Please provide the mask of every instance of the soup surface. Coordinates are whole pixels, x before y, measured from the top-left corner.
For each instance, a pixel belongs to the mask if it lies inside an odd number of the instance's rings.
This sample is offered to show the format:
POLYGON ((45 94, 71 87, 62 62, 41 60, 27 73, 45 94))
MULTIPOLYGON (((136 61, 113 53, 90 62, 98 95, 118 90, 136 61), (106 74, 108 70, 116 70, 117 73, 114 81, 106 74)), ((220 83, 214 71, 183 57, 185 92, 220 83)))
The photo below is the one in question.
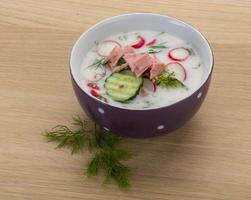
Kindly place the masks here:
POLYGON ((164 32, 137 30, 139 31, 128 32, 112 35, 102 41, 97 41, 83 59, 80 73, 82 89, 91 95, 109 104, 119 107, 133 109, 148 109, 166 106, 174 103, 188 96, 198 88, 202 80, 203 66, 198 55, 191 45, 179 38, 164 32))

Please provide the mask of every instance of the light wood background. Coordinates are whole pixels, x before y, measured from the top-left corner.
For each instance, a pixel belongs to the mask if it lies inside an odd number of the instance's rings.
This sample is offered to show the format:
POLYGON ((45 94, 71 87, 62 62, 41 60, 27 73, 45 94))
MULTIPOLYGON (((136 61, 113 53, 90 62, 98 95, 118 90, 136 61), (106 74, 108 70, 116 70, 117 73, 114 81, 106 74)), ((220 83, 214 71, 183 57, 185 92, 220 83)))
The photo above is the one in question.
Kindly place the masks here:
POLYGON ((179 1, 149 0, 121 1, 111 0, 107 1, 95 0, 0 0, 0 200, 7 200, 64 200, 68 199, 105 200, 131 200, 135 199, 146 200, 161 200, 165 199, 178 200, 230 200, 246 200, 251 199, 251 41, 251 0, 193 0, 179 1), (131 181, 132 187, 127 191, 121 191, 112 183, 105 186, 101 186, 102 176, 86 179, 83 174, 89 155, 76 155, 72 156, 68 150, 54 150, 54 143, 46 143, 41 133, 44 129, 48 129, 57 124, 68 124, 72 116, 77 114, 84 115, 73 93, 70 80, 68 67, 69 53, 73 44, 80 34, 96 22, 107 17, 129 12, 155 12, 176 17, 194 25, 207 37, 211 44, 215 55, 215 67, 211 87, 206 100, 199 112, 187 125, 172 134, 152 139, 139 140, 128 139, 126 147, 136 154, 134 159, 127 163, 132 169, 131 181))

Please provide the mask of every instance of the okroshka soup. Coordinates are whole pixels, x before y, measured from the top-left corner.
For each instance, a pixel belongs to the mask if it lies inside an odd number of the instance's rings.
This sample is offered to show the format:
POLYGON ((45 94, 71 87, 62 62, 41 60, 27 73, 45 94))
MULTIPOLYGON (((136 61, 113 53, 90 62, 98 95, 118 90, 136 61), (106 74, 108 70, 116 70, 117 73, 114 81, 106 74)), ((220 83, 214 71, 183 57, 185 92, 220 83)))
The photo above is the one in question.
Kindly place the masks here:
POLYGON ((108 104, 118 107, 129 109, 146 109, 157 108, 170 105, 190 95, 201 85, 204 66, 200 56, 189 42, 167 32, 163 32, 152 30, 135 30, 113 34, 101 40, 95 40, 92 46, 87 53, 82 59, 82 63, 79 72, 80 73, 81 87, 86 93, 108 104))
POLYGON ((73 86, 77 99, 87 115, 93 119, 99 126, 116 134, 129 137, 146 138, 168 133, 182 126, 196 114, 205 99, 210 83, 213 67, 213 56, 212 51, 207 41, 198 30, 187 24, 174 18, 157 14, 145 13, 133 13, 109 18, 96 24, 82 34, 73 47, 70 59, 70 66, 73 86))

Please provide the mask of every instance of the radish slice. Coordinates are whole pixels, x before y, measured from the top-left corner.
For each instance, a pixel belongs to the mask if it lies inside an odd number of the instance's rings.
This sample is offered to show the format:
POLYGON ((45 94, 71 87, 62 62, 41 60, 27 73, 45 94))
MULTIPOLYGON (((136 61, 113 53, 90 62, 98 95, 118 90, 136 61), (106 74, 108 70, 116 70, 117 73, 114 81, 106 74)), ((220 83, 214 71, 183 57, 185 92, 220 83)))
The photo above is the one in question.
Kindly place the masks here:
POLYGON ((100 96, 100 95, 97 91, 93 90, 90 91, 90 92, 92 96, 99 98, 100 96))
POLYGON ((142 47, 145 43, 145 41, 143 37, 139 36, 137 37, 139 38, 138 42, 130 46, 137 49, 142 47))
POLYGON ((89 67, 85 68, 82 74, 82 78, 88 81, 98 81, 102 79, 106 74, 106 71, 105 67, 89 67))
POLYGON ((143 88, 147 90, 147 91, 154 92, 156 91, 156 85, 150 80, 146 78, 144 78, 144 81, 143 88))
POLYGON ((187 59, 189 57, 190 53, 187 49, 183 47, 178 47, 180 48, 175 48, 169 51, 168 56, 171 59, 177 61, 183 61, 187 59))
POLYGON ((186 80, 187 76, 187 74, 185 68, 180 63, 176 62, 172 62, 166 65, 168 66, 164 69, 170 73, 174 73, 175 77, 179 80, 182 81, 186 80))
POLYGON ((141 88, 140 91, 140 96, 145 97, 149 95, 149 94, 145 89, 141 88))
POLYGON ((103 57, 104 57, 108 56, 113 49, 113 48, 117 46, 121 47, 121 46, 117 41, 111 40, 106 40, 102 42, 97 45, 96 50, 97 54, 103 57))
POLYGON ((100 89, 98 85, 96 83, 90 82, 86 84, 88 85, 87 86, 93 89, 98 90, 100 89))
POLYGON ((158 39, 153 39, 153 40, 147 43, 146 46, 150 47, 151 46, 155 44, 157 40, 158 39))

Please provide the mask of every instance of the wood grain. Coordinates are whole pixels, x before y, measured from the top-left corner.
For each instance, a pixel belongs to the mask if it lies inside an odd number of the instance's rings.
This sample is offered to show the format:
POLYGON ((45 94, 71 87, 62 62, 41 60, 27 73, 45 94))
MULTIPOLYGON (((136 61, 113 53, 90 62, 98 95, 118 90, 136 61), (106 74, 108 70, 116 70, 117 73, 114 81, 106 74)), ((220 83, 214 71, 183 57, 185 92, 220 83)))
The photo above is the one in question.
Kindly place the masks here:
POLYGON ((7 200, 36 199, 40 200, 55 199, 84 199, 93 200, 106 199, 113 200, 117 199, 130 200, 136 199, 153 200, 171 199, 176 200, 193 200, 197 199, 210 200, 246 200, 251 199, 251 70, 250 62, 251 54, 251 1, 224 0, 193 0, 181 1, 147 0, 123 1, 111 0, 107 1, 95 0, 45 0, 41 1, 29 0, 0 0, 0 7, 0 122, 0 199, 7 200), (41 135, 41 131, 57 124, 69 123, 71 116, 77 114, 84 115, 74 96, 70 81, 68 67, 69 53, 74 42, 81 33, 95 23, 107 17, 128 12, 155 12, 176 17, 194 25, 207 37, 213 48, 215 56, 215 68, 212 82, 208 97, 197 115, 184 127, 172 134, 152 139, 138 140, 128 139, 126 146, 136 154, 134 159, 128 162, 133 172, 131 178, 132 188, 127 191, 121 191, 113 184, 109 184, 104 187, 100 184, 102 180, 102 175, 88 180, 82 175, 89 155, 72 155, 66 150, 54 150, 54 144, 47 144, 41 135))

